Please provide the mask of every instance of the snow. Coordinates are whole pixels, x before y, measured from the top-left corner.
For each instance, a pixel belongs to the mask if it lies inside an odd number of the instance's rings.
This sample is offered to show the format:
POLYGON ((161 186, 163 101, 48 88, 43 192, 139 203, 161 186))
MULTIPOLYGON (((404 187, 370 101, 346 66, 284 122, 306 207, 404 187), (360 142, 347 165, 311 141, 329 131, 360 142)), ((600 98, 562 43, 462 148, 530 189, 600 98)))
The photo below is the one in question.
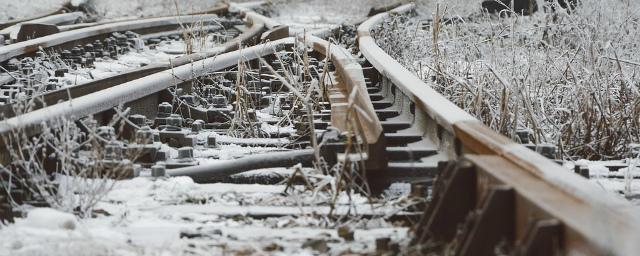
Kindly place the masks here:
MULTIPOLYGON (((301 187, 297 187, 294 194, 286 195, 282 193, 287 186, 271 186, 251 184, 195 184, 190 178, 176 177, 163 179, 139 178, 117 182, 113 189, 96 206, 93 218, 76 220, 73 215, 45 208, 32 210, 25 219, 18 219, 16 223, 0 228, 0 255, 180 255, 190 252, 205 254, 228 252, 238 252, 251 249, 260 251, 274 243, 282 247, 282 254, 314 254, 313 249, 300 247, 306 240, 326 240, 333 254, 350 249, 357 251, 370 251, 377 237, 391 237, 394 241, 406 238, 408 229, 395 227, 382 219, 360 220, 354 223, 356 241, 343 244, 335 229, 325 225, 333 225, 311 215, 301 215, 301 209, 325 209, 324 206, 310 206, 311 198, 306 193, 292 196, 303 191, 301 187), (267 213, 284 213, 281 217, 252 218, 245 209, 259 209, 267 213), (204 235, 201 239, 180 237, 183 233, 204 235), (306 200, 305 207, 298 208, 300 198, 306 200), (248 208, 243 205, 255 205, 248 208), (265 205, 276 205, 270 208, 265 205)), ((361 198, 360 207, 370 207, 361 198)), ((385 211, 393 209, 386 207, 385 211)))
POLYGON ((332 29, 337 27, 341 24, 348 24, 366 17, 368 11, 377 2, 368 0, 353 0, 349 1, 329 0, 317 0, 315 1, 274 1, 273 5, 269 10, 273 13, 269 16, 274 20, 283 24, 287 24, 290 28, 290 32, 296 34, 306 31, 308 32, 313 30, 326 29, 332 29))
POLYGON ((636 98, 638 90, 626 86, 637 80, 637 27, 629 20, 636 20, 640 6, 637 1, 613 1, 583 0, 579 8, 569 14, 565 11, 554 13, 538 12, 531 16, 516 16, 500 17, 481 12, 479 0, 459 1, 417 1, 418 16, 386 19, 380 27, 369 26, 381 47, 413 74, 491 128, 513 138, 517 129, 532 129, 540 143, 560 144, 569 151, 565 153, 568 157, 596 159, 600 157, 608 159, 625 155, 628 144, 637 143, 637 137, 623 135, 636 133, 637 125, 627 118, 634 104, 624 99, 636 98), (436 10, 440 11, 437 15, 445 20, 459 18, 457 22, 444 22, 436 34, 431 22, 436 16, 436 10), (612 99, 604 112, 599 108, 601 99, 612 99), (601 129, 591 129, 593 123, 608 123, 601 129), (604 134, 621 134, 621 136, 608 137, 604 134), (586 119, 585 114, 595 116, 586 119), (438 83, 432 83, 433 79, 438 79, 438 83))
POLYGON ((50 13, 60 8, 67 0, 30 0, 28 1, 2 1, 2 8, 0 8, 0 23, 7 21, 32 17, 35 15, 40 14, 42 15, 50 13))
POLYGON ((166 16, 179 14, 181 15, 199 12, 213 8, 223 1, 211 0, 182 0, 178 1, 168 0, 139 0, 123 1, 101 0, 89 0, 88 3, 94 7, 100 17, 107 18, 138 17, 166 16))
POLYGON ((75 215, 58 211, 50 208, 35 208, 28 212, 27 216, 22 224, 27 227, 30 227, 36 229, 49 229, 54 230, 59 229, 72 230, 76 229, 77 221, 75 215))
POLYGON ((563 165, 568 169, 573 171, 574 166, 579 165, 589 169, 590 177, 590 181, 602 189, 603 194, 615 195, 616 197, 629 199, 634 205, 640 206, 640 181, 637 179, 640 178, 640 167, 638 166, 639 162, 633 159, 628 159, 624 161, 591 161, 582 159, 574 162, 568 162, 563 165), (620 170, 614 171, 609 169, 610 166, 620 167, 620 170), (625 179, 626 175, 629 175, 630 179, 625 179))
MULTIPOLYGON (((601 45, 600 51, 614 51, 634 60, 634 53, 627 44, 635 45, 636 40, 607 28, 607 26, 628 26, 624 18, 638 14, 617 8, 605 7, 607 1, 583 1, 585 7, 569 17, 566 12, 555 15, 540 13, 530 17, 515 17, 499 18, 479 13, 479 3, 466 1, 417 1, 419 17, 408 17, 409 23, 383 14, 363 24, 359 29, 361 51, 375 67, 385 74, 407 94, 431 100, 426 104, 427 109, 455 109, 457 113, 466 111, 496 130, 502 116, 507 117, 506 123, 515 123, 514 127, 528 127, 536 124, 518 117, 534 114, 537 121, 541 141, 561 142, 564 148, 586 149, 582 152, 564 152, 568 159, 576 157, 620 157, 626 150, 626 135, 609 148, 596 142, 596 138, 605 132, 583 135, 589 124, 600 121, 585 121, 579 117, 599 105, 598 100, 592 101, 578 96, 582 93, 604 98, 623 98, 628 96, 601 94, 610 88, 613 77, 624 77, 625 83, 629 74, 636 74, 636 67, 618 67, 606 62, 598 63, 596 67, 574 61, 584 58, 583 45, 601 45), (438 54, 434 53, 433 27, 422 28, 420 24, 428 24, 435 14, 438 3, 443 17, 462 17, 468 19, 463 22, 443 25, 438 44, 438 54), (502 115, 496 107, 500 105, 503 87, 513 96, 507 99, 509 112, 517 109, 523 113, 502 115), (594 68, 610 71, 611 76, 601 81, 581 78, 591 76, 594 68), (443 82, 433 83, 432 77, 438 77, 436 63, 441 63, 444 73, 443 82), (539 41, 547 32, 553 35, 552 45, 541 47, 539 41), (594 24, 594 31, 584 31, 575 27, 576 23, 594 24), (556 67, 576 69, 570 80, 563 78, 566 73, 556 67), (550 24, 552 18, 559 19, 551 29, 539 29, 550 24), (390 68, 388 62, 397 60, 405 67, 394 65, 390 68), (522 104, 528 101, 532 104, 533 113, 522 104), (575 134, 578 129, 581 137, 568 138, 567 134, 575 134), (434 88, 435 97, 428 97, 425 93, 434 88), (572 58, 564 58, 567 51, 575 52, 572 58), (376 37, 375 43, 368 34, 373 30, 376 37), (593 142, 587 145, 583 143, 590 135, 593 142), (445 105, 432 102, 432 98, 442 101, 445 105), (621 45, 614 49, 611 39, 621 45), (452 102, 456 103, 465 110, 453 106, 452 102), (556 91, 545 95, 543 91, 556 91), (595 11, 603 16, 593 15, 595 11), (386 50, 376 47, 376 43, 386 50), (594 17, 607 17, 601 20, 594 17)), ((613 204, 617 201, 607 191, 620 195, 625 193, 622 188, 627 187, 627 196, 633 198, 637 193, 637 181, 626 182, 620 179, 608 179, 608 175, 624 176, 625 168, 613 174, 600 163, 582 161, 592 168, 592 186, 587 182, 563 173, 538 170, 545 177, 570 193, 579 194, 592 200, 613 204)), ((613 100, 616 111, 599 114, 603 116, 614 116, 612 120, 621 120, 628 115, 628 106, 619 104, 624 101, 613 100)), ((431 114, 442 125, 459 121, 449 116, 442 117, 435 111, 431 114)), ((528 150, 516 144, 504 148, 514 155, 521 154, 528 150)), ((629 124, 632 129, 610 131, 605 134, 633 132, 634 124, 629 124)), ((636 10, 637 3, 616 3, 636 10)), ((617 123, 606 127, 614 129, 629 126, 617 123)), ((509 136, 513 131, 502 132, 509 136)), ((634 91, 629 97, 637 95, 634 91)), ((558 169, 548 166, 550 170, 558 169)))

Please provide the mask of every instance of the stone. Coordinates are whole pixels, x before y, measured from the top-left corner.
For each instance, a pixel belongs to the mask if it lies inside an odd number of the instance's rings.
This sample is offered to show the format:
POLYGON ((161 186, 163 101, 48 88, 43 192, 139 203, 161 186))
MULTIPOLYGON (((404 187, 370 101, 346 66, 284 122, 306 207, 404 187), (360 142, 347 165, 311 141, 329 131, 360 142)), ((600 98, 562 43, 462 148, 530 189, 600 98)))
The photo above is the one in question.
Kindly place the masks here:
POLYGON ((354 231, 348 226, 342 226, 338 228, 338 235, 346 241, 353 241, 354 239, 354 231))
POLYGON ((317 239, 310 239, 303 243, 302 248, 310 248, 321 253, 325 253, 329 251, 329 248, 326 241, 325 240, 317 239))

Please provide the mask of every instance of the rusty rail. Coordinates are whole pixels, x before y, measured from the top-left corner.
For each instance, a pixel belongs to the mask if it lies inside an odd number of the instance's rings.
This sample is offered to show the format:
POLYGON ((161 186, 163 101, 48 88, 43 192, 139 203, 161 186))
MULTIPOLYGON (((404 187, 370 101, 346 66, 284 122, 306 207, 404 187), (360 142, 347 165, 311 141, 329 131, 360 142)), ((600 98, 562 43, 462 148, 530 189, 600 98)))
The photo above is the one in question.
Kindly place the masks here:
POLYGON ((191 63, 124 83, 54 105, 43 108, 8 119, 0 121, 0 137, 10 132, 20 130, 28 136, 38 133, 43 123, 53 127, 57 125, 57 121, 75 119, 96 114, 113 108, 122 104, 126 104, 153 94, 175 85, 176 81, 190 81, 208 72, 222 69, 237 65, 239 60, 252 60, 262 56, 274 53, 277 46, 292 42, 291 38, 271 42, 266 45, 259 45, 205 59, 191 63))
POLYGON ((357 127, 365 141, 369 144, 376 144, 382 134, 382 126, 376 114, 368 93, 364 76, 362 72, 362 67, 346 49, 309 34, 305 36, 301 35, 298 39, 307 43, 311 47, 317 51, 322 53, 329 58, 335 67, 335 75, 337 82, 329 89, 332 111, 331 125, 343 131, 347 131, 349 125, 353 120, 352 126, 357 127), (348 112, 352 112, 349 117, 348 112))
POLYGON ((553 253, 595 255, 633 255, 640 251, 640 245, 635 241, 640 241, 640 211, 629 203, 612 195, 607 195, 596 185, 568 171, 554 162, 495 132, 436 92, 431 84, 422 81, 383 51, 371 36, 371 31, 391 16, 412 12, 414 5, 404 5, 389 12, 378 14, 361 25, 358 30, 359 49, 376 71, 383 88, 395 95, 395 102, 405 106, 408 100, 415 108, 411 118, 411 129, 415 130, 451 159, 459 159, 458 164, 440 165, 441 174, 434 191, 434 198, 417 231, 418 236, 417 243, 438 241, 448 243, 457 240, 456 254, 484 253, 492 251, 502 238, 508 238, 517 253, 531 255, 539 250, 551 249, 553 253), (460 230, 456 227, 465 224, 465 228, 460 230))
POLYGON ((155 33, 160 31, 173 30, 179 28, 181 24, 188 24, 206 21, 217 17, 217 15, 190 15, 188 16, 153 18, 140 20, 120 22, 95 26, 63 32, 5 46, 0 48, 0 63, 5 62, 12 58, 35 53, 41 48, 61 48, 81 44, 90 43, 96 40, 103 39, 112 33, 117 32, 132 31, 141 34, 155 33))
MULTIPOLYGON (((173 66, 179 66, 204 59, 224 53, 237 50, 240 44, 252 45, 259 41, 260 35, 265 31, 265 24, 260 20, 248 20, 247 23, 249 29, 230 41, 211 51, 195 53, 171 60, 171 63, 158 63, 143 67, 110 77, 71 87, 49 92, 41 95, 39 100, 34 102, 33 110, 47 106, 54 105, 61 101, 66 101, 114 86, 129 81, 147 76, 154 73, 169 69, 173 66)), ((0 119, 15 117, 14 107, 15 103, 0 105, 0 119)))

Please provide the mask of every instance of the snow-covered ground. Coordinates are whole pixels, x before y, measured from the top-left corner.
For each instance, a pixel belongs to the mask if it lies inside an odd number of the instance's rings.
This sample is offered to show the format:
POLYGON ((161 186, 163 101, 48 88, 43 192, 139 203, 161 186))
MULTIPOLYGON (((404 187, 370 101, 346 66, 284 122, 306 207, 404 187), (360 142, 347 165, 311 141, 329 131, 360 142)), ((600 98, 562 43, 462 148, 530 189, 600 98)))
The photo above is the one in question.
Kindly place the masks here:
MULTIPOLYGON (((369 204, 367 199, 354 195, 353 200, 356 208, 350 207, 346 195, 342 195, 338 200, 337 214, 345 214, 347 209, 358 210, 348 223, 342 223, 326 218, 329 207, 324 203, 328 194, 310 192, 299 185, 285 194, 286 185, 232 184, 218 184, 200 185, 185 177, 153 179, 141 176, 132 180, 118 181, 112 190, 94 207, 93 218, 79 219, 72 215, 49 209, 34 209, 23 219, 17 219, 16 223, 0 228, 0 255, 222 255, 226 254, 237 255, 314 255, 321 254, 340 255, 346 252, 360 253, 375 252, 375 238, 390 238, 394 241, 400 241, 407 237, 408 228, 395 226, 383 218, 387 214, 400 210, 401 199, 382 205, 378 203, 369 204), (354 240, 346 242, 338 234, 337 230, 342 224, 349 224, 354 230, 354 240), (370 218, 357 218, 359 213, 377 216, 370 218)), ((268 169, 254 171, 246 175, 291 175, 291 169, 268 169)))
MULTIPOLYGON (((399 192, 388 198, 370 200, 357 192, 349 196, 343 192, 334 195, 336 177, 311 169, 302 169, 314 189, 299 185, 288 188, 285 182, 294 174, 294 167, 251 171, 230 178, 239 180, 272 178, 284 181, 276 185, 220 183, 212 184, 197 184, 187 177, 151 178, 147 170, 132 180, 112 181, 114 185, 93 208, 89 217, 85 218, 47 208, 26 209, 27 215, 12 224, 0 225, 0 255, 321 255, 374 254, 376 238, 388 238, 406 244, 410 229, 391 221, 390 216, 405 211, 415 200, 407 197, 407 184, 400 185, 399 192), (339 228, 346 226, 354 230, 353 242, 341 235, 339 228), (340 216, 350 214, 348 219, 334 218, 330 213, 340 216), (336 196, 336 209, 331 209, 332 196, 336 196)), ((393 32, 377 34, 388 50, 427 81, 435 77, 451 83, 438 90, 470 112, 483 119, 492 127, 505 133, 513 134, 513 129, 545 124, 534 137, 543 142, 561 140, 564 133, 550 132, 551 126, 571 127, 571 120, 558 123, 555 114, 585 111, 566 101, 575 100, 536 94, 553 86, 564 92, 582 92, 591 78, 614 83, 637 80, 634 50, 624 40, 622 49, 617 47, 620 34, 604 32, 581 19, 562 13, 552 22, 553 16, 515 17, 500 19, 476 13, 479 1, 439 1, 443 17, 465 17, 463 23, 443 27, 434 34, 433 27, 422 26, 425 20, 434 17, 434 1, 419 1, 421 16, 386 28, 393 32), (596 65, 573 64, 587 46, 598 53, 596 62, 619 53, 626 64, 617 71, 613 65, 605 61, 596 65), (597 37, 576 43, 571 37, 544 39, 545 31, 560 33, 580 28, 597 37), (495 111, 501 96, 510 109, 495 111), (541 113, 534 113, 522 114, 528 106, 541 113), (597 67, 615 74, 598 74, 597 67), (542 66, 550 62, 559 64, 542 66)), ((312 4, 288 1, 275 4, 275 19, 292 26, 295 31, 327 28, 364 17, 374 1, 351 1, 319 0, 312 4)), ((218 1, 196 0, 184 1, 158 0, 114 1, 92 0, 101 18, 142 17, 202 11, 218 1)), ((96 69, 82 69, 66 74, 65 82, 81 83, 175 57, 169 53, 185 48, 179 43, 124 54, 117 60, 104 59, 95 63, 96 69)), ((198 142, 205 142, 209 136, 215 136, 219 146, 210 148, 200 144, 194 148, 193 157, 200 164, 239 158, 248 155, 284 150, 279 147, 243 147, 237 144, 266 142, 283 145, 289 143, 289 139, 237 138, 213 131, 198 133, 198 142)), ((607 167, 614 163, 581 160, 576 163, 590 167, 591 181, 602 186, 603 192, 626 196, 639 205, 640 183, 622 177, 640 177, 640 168, 623 168, 612 173, 607 167)), ((612 108, 613 118, 620 118, 623 111, 633 111, 620 102, 627 90, 637 97, 637 87, 622 88, 616 85, 606 90, 626 90, 609 97, 605 105, 612 108)), ((265 124, 275 117, 267 110, 256 113, 264 133, 295 133, 293 126, 282 127, 265 124)), ((177 149, 162 145, 172 159, 178 156, 177 149)), ((584 148, 598 148, 600 141, 588 140, 584 148)), ((571 131, 582 136, 591 132, 579 127, 571 131)), ((0 21, 10 12, 0 12, 0 21)), ((81 190, 71 194, 82 198, 81 190)), ((631 35, 638 31, 625 27, 631 35)), ((603 92, 592 88, 583 92, 603 92)), ((586 152, 572 147, 571 152, 586 152)), ((573 164, 566 164, 568 170, 573 170, 573 164)), ((584 15, 589 12, 582 10, 576 15, 584 15)), ((31 4, 45 6, 36 0, 31 4)), ((17 12, 10 15, 30 15, 17 12)))
POLYGON ((107 18, 134 17, 144 17, 163 16, 201 12, 215 7, 224 1, 212 0, 182 0, 178 1, 170 0, 136 0, 124 1, 102 0, 88 0, 88 4, 92 6, 100 17, 107 18))
POLYGON ((271 8, 272 12, 272 18, 277 21, 290 26, 293 31, 300 32, 331 28, 335 27, 341 24, 346 24, 352 21, 360 19, 366 16, 373 3, 367 0, 357 0, 348 2, 332 0, 318 0, 310 3, 301 1, 276 1, 271 8))
POLYGON ((4 21, 31 17, 37 14, 45 14, 58 9, 63 5, 69 2, 76 4, 85 3, 93 7, 99 17, 107 19, 130 17, 142 17, 163 16, 201 12, 220 5, 224 1, 214 0, 181 0, 177 1, 171 0, 129 0, 125 1, 103 0, 38 0, 20 1, 7 0, 1 1, 0 16, 0 23, 4 21))
POLYGON ((622 161, 594 161, 582 160, 574 162, 567 162, 564 166, 573 172, 575 166, 578 165, 589 169, 589 177, 590 181, 600 186, 603 190, 603 191, 629 200, 634 204, 640 206, 640 160, 636 159, 629 159, 622 161))
POLYGON ((38 0, 20 1, 4 0, 0 2, 0 23, 11 20, 27 18, 32 17, 35 15, 41 14, 43 15, 49 13, 58 9, 64 4, 68 2, 68 0, 38 0))

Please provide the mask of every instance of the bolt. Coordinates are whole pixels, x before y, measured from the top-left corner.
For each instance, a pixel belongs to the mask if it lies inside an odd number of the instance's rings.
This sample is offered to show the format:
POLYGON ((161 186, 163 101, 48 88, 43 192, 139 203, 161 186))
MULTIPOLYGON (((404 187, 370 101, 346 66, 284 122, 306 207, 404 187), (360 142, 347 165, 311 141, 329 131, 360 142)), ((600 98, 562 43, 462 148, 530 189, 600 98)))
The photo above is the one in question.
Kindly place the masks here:
POLYGON ((158 117, 165 118, 169 117, 173 111, 173 108, 171 104, 167 102, 162 102, 164 103, 159 104, 158 109, 158 117))
POLYGON ((212 134, 207 137, 207 145, 209 148, 213 148, 217 147, 217 143, 216 136, 212 134))
POLYGON ((389 238, 377 238, 376 241, 376 249, 379 251, 389 251, 390 247, 389 244, 390 246, 391 239, 389 238))
POLYGON ((422 184, 411 184, 411 190, 410 194, 412 197, 421 198, 426 198, 426 187, 422 184))
POLYGON ((85 53, 86 52, 94 52, 95 49, 93 45, 92 44, 88 44, 84 46, 85 53))
POLYGON ((105 39, 105 43, 107 47, 110 47, 115 46, 115 39, 112 37, 108 37, 110 38, 105 39))
POLYGON ((180 96, 180 99, 185 102, 189 105, 195 105, 195 97, 192 95, 182 95, 184 96, 180 96))
POLYGON ((46 54, 42 51, 38 51, 37 53, 36 51, 36 57, 40 59, 42 59, 46 58, 46 54))
POLYGON ((526 144, 530 143, 530 139, 531 131, 528 129, 518 129, 516 132, 516 134, 520 140, 520 141, 522 144, 526 144))
POLYGON ((147 43, 151 45, 156 45, 160 43, 161 41, 161 39, 155 38, 147 40, 147 43))
POLYGON ((204 127, 204 123, 206 123, 202 120, 196 120, 192 123, 191 128, 192 132, 197 132, 201 131, 204 127))
POLYGON ((65 75, 66 72, 67 74, 68 70, 69 69, 58 69, 56 70, 55 71, 55 77, 64 77, 65 75))
POLYGON ((143 115, 131 115, 129 118, 129 120, 137 126, 140 127, 144 126, 146 123, 146 117, 143 115))
POLYGON ((121 146, 117 141, 113 141, 111 142, 105 146, 105 160, 121 160, 123 155, 121 146))
POLYGON ((183 124, 183 119, 180 115, 176 114, 172 114, 167 118, 166 123, 169 126, 181 128, 183 124))
POLYGON ((193 148, 191 147, 183 147, 179 149, 178 150, 178 158, 181 159, 185 160, 186 159, 192 159, 193 157, 193 148))
POLYGON ((162 177, 166 176, 166 169, 164 165, 153 165, 151 168, 151 173, 152 177, 162 177))
POLYGON ((136 143, 141 144, 149 144, 153 142, 154 141, 153 134, 150 127, 148 126, 143 126, 145 127, 141 127, 137 132, 136 130, 136 143))
POLYGON ((104 45, 101 41, 97 40, 93 43, 94 49, 95 51, 99 51, 103 50, 104 45))
POLYGON ((131 31, 126 31, 125 34, 126 37, 130 39, 139 37, 139 35, 138 34, 131 31))
POLYGON ((543 144, 541 145, 537 145, 536 148, 536 152, 546 157, 551 159, 555 159, 556 149, 557 148, 553 145, 547 144, 543 144))
POLYGON ((213 97, 212 96, 211 101, 212 105, 216 108, 222 108, 227 106, 228 104, 227 98, 222 95, 217 95, 213 97))
POLYGON ((74 57, 78 57, 82 55, 81 49, 77 47, 75 47, 71 49, 71 56, 74 57))
POLYGON ((99 136, 108 141, 111 141, 115 136, 115 130, 113 127, 109 126, 102 126, 97 129, 98 130, 97 132, 98 136, 99 136))
POLYGON ((588 179, 590 178, 590 171, 588 166, 576 165, 574 167, 574 171, 575 173, 580 175, 585 178, 588 179))
POLYGON ((256 111, 252 109, 251 109, 247 111, 247 116, 248 120, 252 122, 256 122, 257 120, 256 111))

